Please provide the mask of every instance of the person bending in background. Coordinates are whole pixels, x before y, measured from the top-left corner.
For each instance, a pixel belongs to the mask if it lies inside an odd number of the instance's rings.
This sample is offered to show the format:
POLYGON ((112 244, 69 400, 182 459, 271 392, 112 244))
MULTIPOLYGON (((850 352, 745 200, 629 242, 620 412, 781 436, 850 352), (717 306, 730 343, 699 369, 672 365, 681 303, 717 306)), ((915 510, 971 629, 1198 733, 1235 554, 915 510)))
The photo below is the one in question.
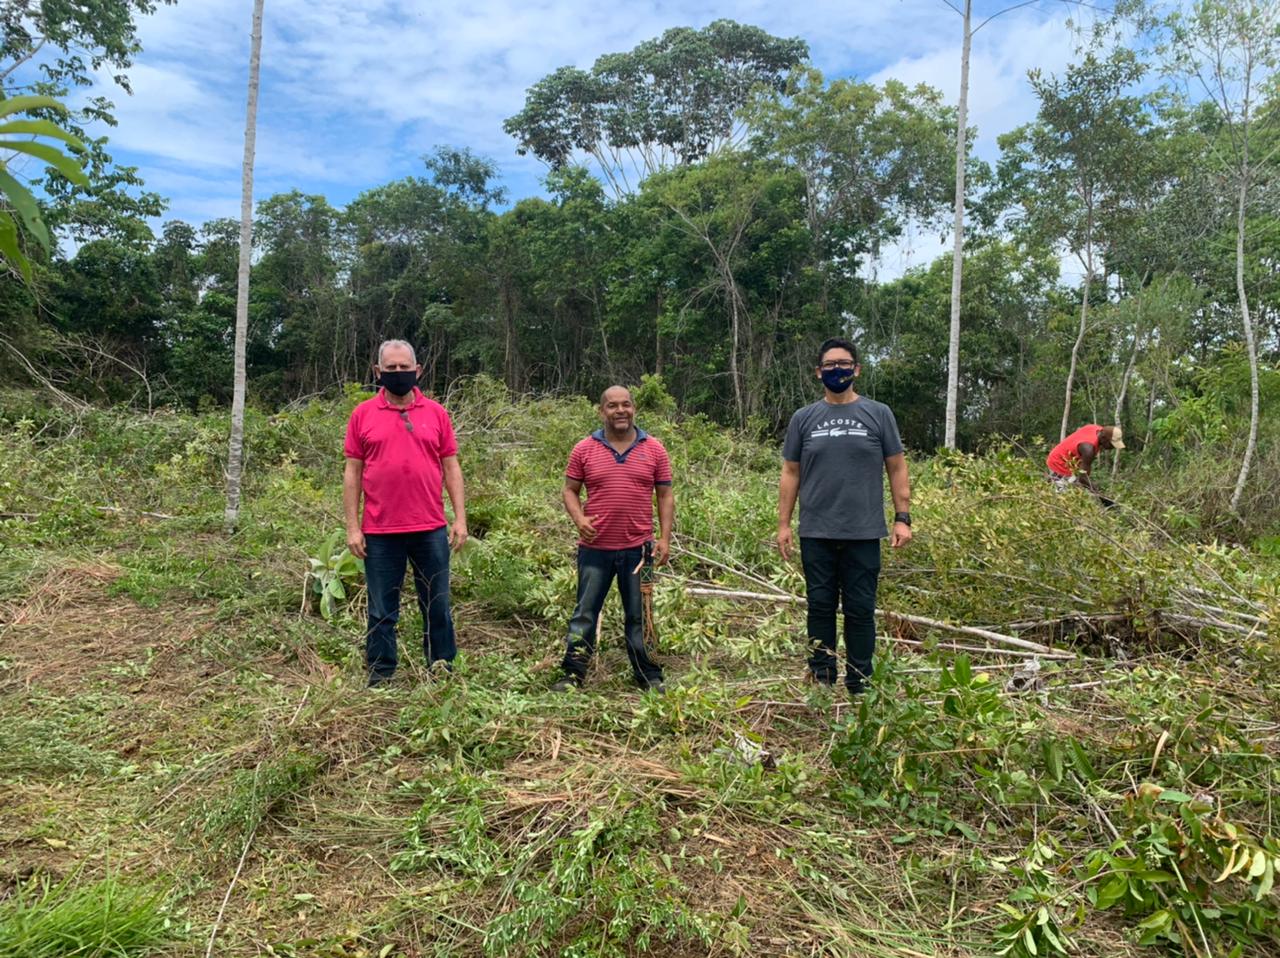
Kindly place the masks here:
POLYGON ((1116 425, 1103 426, 1095 424, 1089 424, 1079 428, 1056 445, 1047 456, 1046 463, 1050 477, 1061 489, 1075 482, 1092 492, 1107 507, 1113 506, 1114 502, 1101 495, 1092 481, 1091 472, 1100 450, 1125 449, 1122 426, 1116 425))
POLYGON ((364 561, 368 599, 366 663, 370 688, 390 680, 397 668, 396 624, 399 618, 401 589, 408 564, 412 566, 417 597, 423 620, 423 645, 428 667, 449 670, 456 653, 449 589, 449 552, 461 548, 468 538, 463 481, 453 424, 444 406, 424 396, 416 385, 422 370, 409 343, 392 339, 380 345, 377 365, 379 393, 355 407, 346 432, 343 494, 348 549, 364 561), (451 526, 446 522, 441 485, 449 494, 455 518, 451 526))
POLYGON ((793 549, 791 521, 797 498, 800 503, 799 537, 808 604, 807 631, 810 646, 809 675, 815 682, 833 686, 837 678, 836 610, 838 601, 844 612, 847 690, 853 695, 861 694, 871 674, 875 642, 874 614, 881 561, 879 540, 889 535, 894 549, 911 541, 910 492, 908 470, 896 420, 888 406, 859 395, 851 386, 860 371, 856 347, 847 339, 833 338, 821 344, 815 374, 823 386, 823 397, 793 414, 785 437, 779 497, 778 547, 784 560, 789 560, 793 549), (895 510, 892 532, 885 526, 884 477, 887 471, 895 510))

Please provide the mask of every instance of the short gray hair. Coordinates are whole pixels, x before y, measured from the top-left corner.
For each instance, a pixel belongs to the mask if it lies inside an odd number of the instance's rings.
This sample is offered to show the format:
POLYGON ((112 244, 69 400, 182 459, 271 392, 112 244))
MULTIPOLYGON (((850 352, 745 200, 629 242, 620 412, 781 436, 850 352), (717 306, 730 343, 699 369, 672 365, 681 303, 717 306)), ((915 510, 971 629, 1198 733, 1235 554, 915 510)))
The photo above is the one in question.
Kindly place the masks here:
POLYGON ((380 368, 383 364, 383 358, 386 349, 394 347, 407 349, 409 351, 413 365, 417 366, 416 354, 414 348, 409 342, 399 339, 390 339, 382 342, 378 349, 378 359, 377 363, 380 368))

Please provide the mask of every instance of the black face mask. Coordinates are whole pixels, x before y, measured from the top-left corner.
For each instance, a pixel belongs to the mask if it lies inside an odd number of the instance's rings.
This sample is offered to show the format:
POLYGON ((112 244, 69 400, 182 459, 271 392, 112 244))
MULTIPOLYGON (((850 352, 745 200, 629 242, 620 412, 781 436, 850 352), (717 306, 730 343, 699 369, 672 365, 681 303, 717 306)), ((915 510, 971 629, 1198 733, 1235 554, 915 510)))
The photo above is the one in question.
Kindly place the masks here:
POLYGON ((378 384, 385 388, 390 393, 398 397, 404 396, 410 393, 416 385, 418 378, 417 372, 413 370, 404 371, 386 371, 379 373, 378 384))

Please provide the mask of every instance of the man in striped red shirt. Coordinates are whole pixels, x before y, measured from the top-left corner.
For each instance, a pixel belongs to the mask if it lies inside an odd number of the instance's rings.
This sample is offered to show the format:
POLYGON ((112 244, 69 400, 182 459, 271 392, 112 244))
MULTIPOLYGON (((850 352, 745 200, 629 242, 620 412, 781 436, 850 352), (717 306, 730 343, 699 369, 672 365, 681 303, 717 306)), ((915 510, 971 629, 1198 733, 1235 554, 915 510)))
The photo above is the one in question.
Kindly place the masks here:
POLYGON ((616 577, 624 610, 627 651, 635 680, 643 688, 663 691, 662 668, 650 659, 644 644, 643 611, 639 571, 650 548, 658 565, 667 562, 674 516, 674 499, 669 458, 663 444, 634 425, 635 406, 629 389, 613 385, 602 394, 599 411, 603 427, 575 445, 569 459, 563 491, 564 506, 579 532, 577 605, 568 627, 563 678, 553 687, 561 691, 581 685, 596 645, 597 622, 611 584, 616 577), (659 524, 659 538, 653 542, 653 503, 656 495, 659 524), (585 508, 580 499, 584 484, 588 492, 585 508))

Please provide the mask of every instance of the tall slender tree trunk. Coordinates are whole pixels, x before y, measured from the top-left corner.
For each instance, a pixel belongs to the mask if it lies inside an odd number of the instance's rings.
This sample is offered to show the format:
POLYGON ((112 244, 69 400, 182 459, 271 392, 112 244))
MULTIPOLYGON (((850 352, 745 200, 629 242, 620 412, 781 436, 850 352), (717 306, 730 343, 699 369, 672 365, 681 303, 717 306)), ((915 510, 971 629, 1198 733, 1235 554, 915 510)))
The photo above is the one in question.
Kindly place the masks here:
POLYGON ((1060 441, 1066 438, 1069 427, 1075 376, 1077 370, 1079 353, 1085 337, 1087 326, 1088 307, 1093 269, 1092 245, 1088 244, 1086 248, 1086 270, 1084 278, 1081 302, 1080 322, 1076 339, 1073 345, 1070 357, 1069 369, 1065 388, 1064 409, 1060 432, 1060 441))
POLYGON ((1245 245, 1246 213, 1248 182, 1248 137, 1244 141, 1244 160, 1238 201, 1236 251, 1236 283, 1250 369, 1250 386, 1251 412, 1248 438, 1235 488, 1230 501, 1230 510, 1236 514, 1247 483, 1256 449, 1259 418, 1259 380, 1256 344, 1245 284, 1245 245))
POLYGON ((242 179, 242 192, 235 330, 233 399, 227 469, 227 501, 224 514, 224 527, 229 534, 235 530, 239 518, 243 458, 246 379, 245 357, 247 333, 252 231, 253 177, 256 137, 256 117, 258 100, 263 10, 263 0, 255 0, 253 11, 242 179))
POLYGON ((731 311, 731 338, 730 371, 732 382, 737 422, 739 426, 745 425, 745 413, 740 369, 738 361, 738 357, 740 338, 740 323, 736 285, 731 273, 727 277, 731 311))
POLYGON ((503 317, 504 341, 504 367, 507 386, 514 395, 522 392, 519 380, 517 348, 517 331, 515 319, 516 311, 514 281, 508 277, 503 280, 501 288, 501 298, 503 317))
MULTIPOLYGON (((1127 389, 1132 377, 1140 347, 1141 333, 1141 327, 1135 331, 1133 344, 1117 395, 1112 422, 1118 424, 1122 422, 1122 414, 1127 393, 1127 389)), ((1112 474, 1113 479, 1117 474, 1121 451, 1117 449, 1113 451, 1112 474)))
POLYGON ((946 448, 954 449, 956 445, 958 394, 962 268, 964 233, 965 172, 967 146, 966 129, 971 37, 971 0, 965 0, 964 14, 960 88, 957 121, 955 175, 954 235, 949 342, 944 444, 946 448))

